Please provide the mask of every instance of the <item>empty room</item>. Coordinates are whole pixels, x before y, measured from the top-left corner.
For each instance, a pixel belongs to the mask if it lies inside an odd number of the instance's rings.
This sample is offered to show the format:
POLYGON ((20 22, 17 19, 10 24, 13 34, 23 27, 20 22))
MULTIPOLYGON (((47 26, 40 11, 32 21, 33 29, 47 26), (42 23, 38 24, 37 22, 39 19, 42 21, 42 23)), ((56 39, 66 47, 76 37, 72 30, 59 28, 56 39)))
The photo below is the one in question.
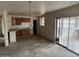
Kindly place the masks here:
POLYGON ((79 55, 79 23, 79 1, 0 1, 0 57, 78 57, 79 55))

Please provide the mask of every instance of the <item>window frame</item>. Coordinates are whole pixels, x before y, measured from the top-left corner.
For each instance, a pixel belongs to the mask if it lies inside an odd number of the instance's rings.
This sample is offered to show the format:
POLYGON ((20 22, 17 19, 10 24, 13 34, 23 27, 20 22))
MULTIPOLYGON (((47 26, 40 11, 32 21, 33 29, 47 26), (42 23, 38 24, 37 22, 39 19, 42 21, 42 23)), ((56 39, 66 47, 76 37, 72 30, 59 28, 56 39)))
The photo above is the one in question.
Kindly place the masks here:
POLYGON ((41 17, 40 20, 40 26, 45 26, 45 17, 41 17))

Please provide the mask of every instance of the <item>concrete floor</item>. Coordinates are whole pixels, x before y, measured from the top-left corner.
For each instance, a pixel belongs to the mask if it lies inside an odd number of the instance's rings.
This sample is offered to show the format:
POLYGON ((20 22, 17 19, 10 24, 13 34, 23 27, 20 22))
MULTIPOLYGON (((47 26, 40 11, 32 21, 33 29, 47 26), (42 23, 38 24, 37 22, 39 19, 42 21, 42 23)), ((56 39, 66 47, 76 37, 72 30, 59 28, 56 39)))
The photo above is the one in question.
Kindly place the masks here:
POLYGON ((62 47, 58 45, 54 44, 51 42, 41 37, 37 36, 30 36, 32 37, 23 38, 19 38, 17 39, 17 43, 10 44, 10 46, 8 47, 0 47, 0 56, 3 57, 78 57, 78 56, 74 54, 62 47))

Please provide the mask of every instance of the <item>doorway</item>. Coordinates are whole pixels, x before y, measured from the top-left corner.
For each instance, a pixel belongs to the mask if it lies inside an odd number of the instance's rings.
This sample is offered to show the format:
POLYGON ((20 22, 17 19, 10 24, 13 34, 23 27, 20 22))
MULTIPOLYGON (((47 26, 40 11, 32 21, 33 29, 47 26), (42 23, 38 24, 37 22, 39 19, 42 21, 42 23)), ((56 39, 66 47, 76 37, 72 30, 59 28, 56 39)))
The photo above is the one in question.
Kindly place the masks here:
POLYGON ((33 20, 33 34, 36 35, 37 33, 37 20, 33 20))

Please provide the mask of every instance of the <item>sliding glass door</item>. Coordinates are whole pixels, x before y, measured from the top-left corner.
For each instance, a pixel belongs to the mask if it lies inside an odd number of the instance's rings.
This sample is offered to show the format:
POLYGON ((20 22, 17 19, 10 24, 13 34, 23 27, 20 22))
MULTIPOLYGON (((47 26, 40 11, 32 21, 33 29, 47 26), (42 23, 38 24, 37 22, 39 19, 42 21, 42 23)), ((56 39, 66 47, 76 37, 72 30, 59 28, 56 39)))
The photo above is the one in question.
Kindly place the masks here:
POLYGON ((79 53, 79 16, 75 17, 70 17, 57 19, 57 38, 59 38, 59 44, 63 45, 64 46, 77 53, 79 53))

